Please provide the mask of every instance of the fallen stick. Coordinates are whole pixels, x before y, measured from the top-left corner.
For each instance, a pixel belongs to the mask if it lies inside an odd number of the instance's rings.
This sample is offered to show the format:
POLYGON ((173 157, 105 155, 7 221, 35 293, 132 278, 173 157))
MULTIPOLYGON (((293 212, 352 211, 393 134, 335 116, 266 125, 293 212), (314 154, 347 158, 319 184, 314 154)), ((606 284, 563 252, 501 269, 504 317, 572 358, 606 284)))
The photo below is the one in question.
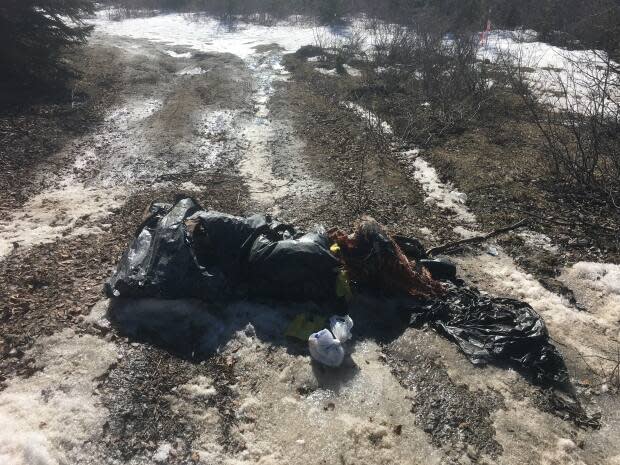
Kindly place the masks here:
POLYGON ((457 249, 465 245, 478 244, 482 243, 496 236, 522 227, 527 224, 527 219, 521 219, 521 220, 509 226, 497 229, 485 235, 477 236, 449 243, 439 246, 431 248, 426 252, 429 257, 440 253, 457 249))

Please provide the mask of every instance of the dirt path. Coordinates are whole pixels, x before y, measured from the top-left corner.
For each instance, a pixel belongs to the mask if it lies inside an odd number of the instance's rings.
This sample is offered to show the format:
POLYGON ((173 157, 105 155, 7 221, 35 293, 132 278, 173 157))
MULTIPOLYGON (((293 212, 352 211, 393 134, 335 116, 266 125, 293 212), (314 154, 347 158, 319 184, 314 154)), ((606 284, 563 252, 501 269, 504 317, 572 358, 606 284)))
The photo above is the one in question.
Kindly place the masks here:
MULTIPOLYGON (((2 348, 0 407, 0 463, 22 464, 123 463, 279 464, 584 463, 620 463, 620 450, 614 440, 620 425, 616 398, 595 386, 583 397, 589 409, 607 411, 600 431, 584 431, 548 412, 541 392, 512 371, 496 368, 474 369, 452 344, 431 332, 412 330, 398 303, 358 296, 351 306, 355 338, 343 368, 333 371, 311 363, 304 343, 294 343, 282 336, 287 325, 299 312, 333 313, 312 304, 233 303, 221 308, 190 301, 126 303, 113 309, 118 327, 112 328, 106 318, 109 302, 101 298, 101 287, 139 223, 142 211, 153 200, 171 200, 177 195, 194 195, 204 207, 239 214, 266 211, 307 228, 319 224, 349 227, 361 212, 369 212, 393 230, 420 236, 429 243, 446 231, 476 229, 475 214, 469 211, 457 191, 442 182, 422 156, 410 166, 412 152, 390 149, 350 107, 335 105, 284 68, 283 55, 312 40, 313 28, 288 26, 227 31, 212 22, 194 23, 172 16, 100 24, 89 45, 90 54, 111 46, 121 71, 112 105, 92 132, 77 137, 39 167, 40 185, 19 209, 0 221, 0 281, 2 348), (169 342, 161 346, 139 342, 150 333, 169 342), (201 361, 201 355, 217 349, 217 353, 201 361)), ((473 253, 457 259, 465 278, 488 291, 530 299, 550 322, 551 333, 570 346, 598 353, 617 337, 612 302, 582 290, 594 308, 608 308, 606 315, 582 315, 520 270, 503 251, 499 257, 473 253)), ((564 277, 574 284, 578 269, 564 277)), ((575 377, 584 368, 575 363, 575 377)))

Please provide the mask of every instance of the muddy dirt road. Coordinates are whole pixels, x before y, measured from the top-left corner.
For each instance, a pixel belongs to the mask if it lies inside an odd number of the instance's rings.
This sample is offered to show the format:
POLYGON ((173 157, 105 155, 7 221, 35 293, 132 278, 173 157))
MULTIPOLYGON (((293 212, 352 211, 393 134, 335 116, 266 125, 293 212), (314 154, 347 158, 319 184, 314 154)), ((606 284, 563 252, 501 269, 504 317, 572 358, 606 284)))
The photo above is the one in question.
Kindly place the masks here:
MULTIPOLYGON (((1 330, 0 464, 65 464, 406 464, 461 463, 620 464, 618 396, 606 385, 580 384, 579 397, 589 413, 603 412, 600 430, 583 429, 551 412, 545 394, 511 370, 497 368, 475 369, 454 345, 432 332, 408 329, 408 317, 397 304, 357 295, 350 310, 355 323, 351 354, 340 369, 327 369, 311 363, 305 346, 282 336, 291 319, 301 311, 332 313, 311 303, 238 302, 213 308, 194 301, 129 301, 113 308, 116 327, 106 319, 109 305, 100 292, 151 200, 172 200, 178 195, 193 195, 207 208, 238 214, 269 212, 307 229, 319 225, 349 227, 364 210, 394 230, 416 235, 431 246, 442 237, 465 235, 477 230, 476 214, 467 208, 465 196, 441 180, 431 165, 413 148, 386 145, 386 133, 377 138, 362 111, 325 100, 286 66, 285 55, 313 41, 317 30, 300 24, 271 27, 240 25, 233 30, 211 21, 195 22, 175 15, 113 22, 99 19, 85 56, 107 56, 107 72, 115 76, 104 117, 92 130, 71 140, 38 166, 19 206, 0 219, 1 330), (141 342, 145 334, 157 334, 172 342, 166 347, 141 342), (360 172, 366 188, 359 194, 360 172)), ((613 276, 620 276, 614 265, 574 266, 565 270, 561 279, 589 309, 582 311, 547 289, 501 249, 464 252, 456 260, 464 279, 492 293, 526 299, 544 316, 565 357, 576 383, 589 377, 581 355, 602 355, 617 343, 620 293, 613 276)), ((528 241, 552 248, 542 237, 530 234, 528 241)))

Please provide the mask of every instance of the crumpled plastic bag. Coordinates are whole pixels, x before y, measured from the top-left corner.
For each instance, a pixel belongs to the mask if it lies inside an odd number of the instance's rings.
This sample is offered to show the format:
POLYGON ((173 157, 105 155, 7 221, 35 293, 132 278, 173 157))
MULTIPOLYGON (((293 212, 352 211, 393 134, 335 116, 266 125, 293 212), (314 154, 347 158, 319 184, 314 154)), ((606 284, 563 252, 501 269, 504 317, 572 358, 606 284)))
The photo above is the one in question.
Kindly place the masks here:
POLYGON ((313 359, 327 366, 333 367, 337 367, 341 365, 344 359, 345 353, 341 341, 333 336, 329 329, 324 329, 311 335, 308 340, 309 352, 313 359))
POLYGON ((549 336, 544 321, 528 303, 506 298, 494 298, 482 294, 474 288, 453 286, 445 295, 418 309, 412 315, 411 322, 412 326, 419 327, 426 323, 455 342, 474 365, 483 365, 488 363, 507 362, 532 375, 535 381, 544 385, 562 385, 568 381, 569 376, 561 354, 549 341, 549 336))
POLYGON ((344 360, 345 352, 343 344, 352 338, 351 330, 353 326, 353 320, 347 315, 343 316, 333 315, 329 320, 331 332, 329 329, 324 329, 315 333, 311 334, 308 340, 309 351, 313 359, 327 366, 334 367, 340 366, 344 360))
POLYGON ((331 331, 335 338, 339 339, 343 343, 351 339, 352 335, 351 330, 353 326, 353 321, 349 315, 341 316, 335 315, 329 318, 330 326, 331 331))

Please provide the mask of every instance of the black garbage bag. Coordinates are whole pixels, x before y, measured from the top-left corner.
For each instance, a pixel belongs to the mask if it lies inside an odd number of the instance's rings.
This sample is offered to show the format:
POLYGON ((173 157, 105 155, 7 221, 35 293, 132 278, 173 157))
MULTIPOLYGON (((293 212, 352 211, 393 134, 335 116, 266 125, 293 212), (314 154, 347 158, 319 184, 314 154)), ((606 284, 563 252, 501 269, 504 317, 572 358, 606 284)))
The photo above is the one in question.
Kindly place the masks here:
POLYGON ((244 218, 213 211, 199 211, 190 217, 186 222, 199 265, 211 275, 221 274, 225 275, 231 285, 237 285, 242 278, 247 266, 245 260, 247 255, 245 251, 260 235, 264 235, 271 240, 277 241, 294 237, 296 232, 293 226, 279 222, 267 215, 255 215, 244 218))
POLYGON ((444 281, 455 281, 457 278, 457 270, 455 264, 446 259, 441 258, 439 259, 422 259, 418 261, 418 265, 425 267, 430 273, 433 279, 444 281))
POLYGON ((409 237, 399 234, 394 234, 392 238, 400 248, 405 255, 410 259, 415 260, 425 259, 429 257, 428 256, 423 245, 419 240, 415 238, 409 237))
MULTIPOLYGON (((203 297, 206 289, 203 283, 203 274, 198 264, 188 237, 184 221, 201 208, 193 199, 188 198, 180 201, 171 207, 164 204, 153 204, 150 209, 151 214, 143 223, 140 231, 120 260, 116 272, 105 285, 106 294, 110 297, 154 297, 170 299, 179 298, 203 297)), ((223 276, 216 279, 221 280, 223 276)))
POLYGON ((247 275, 249 290, 252 295, 293 299, 320 299, 334 297, 336 280, 341 264, 337 257, 332 254, 329 249, 330 244, 328 235, 316 233, 309 233, 297 239, 289 239, 274 241, 263 235, 257 238, 248 250, 247 263, 247 275))
POLYGON ((568 382, 568 373, 561 355, 549 341, 549 336, 543 320, 528 303, 506 298, 494 298, 479 293, 476 289, 465 287, 453 287, 447 294, 422 307, 421 313, 412 313, 411 324, 418 327, 426 323, 453 340, 474 365, 507 362, 532 375, 538 384, 559 386, 568 382))
POLYGON ((150 214, 143 222, 129 248, 122 257, 114 274, 104 286, 108 297, 181 299, 194 298, 213 301, 225 299, 249 290, 253 295, 292 299, 314 299, 330 297, 335 293, 336 276, 340 262, 329 250, 329 240, 326 235, 316 234, 301 235, 290 225, 281 223, 267 215, 256 215, 244 218, 213 211, 205 211, 192 199, 182 199, 174 205, 157 203, 151 205, 150 214))

